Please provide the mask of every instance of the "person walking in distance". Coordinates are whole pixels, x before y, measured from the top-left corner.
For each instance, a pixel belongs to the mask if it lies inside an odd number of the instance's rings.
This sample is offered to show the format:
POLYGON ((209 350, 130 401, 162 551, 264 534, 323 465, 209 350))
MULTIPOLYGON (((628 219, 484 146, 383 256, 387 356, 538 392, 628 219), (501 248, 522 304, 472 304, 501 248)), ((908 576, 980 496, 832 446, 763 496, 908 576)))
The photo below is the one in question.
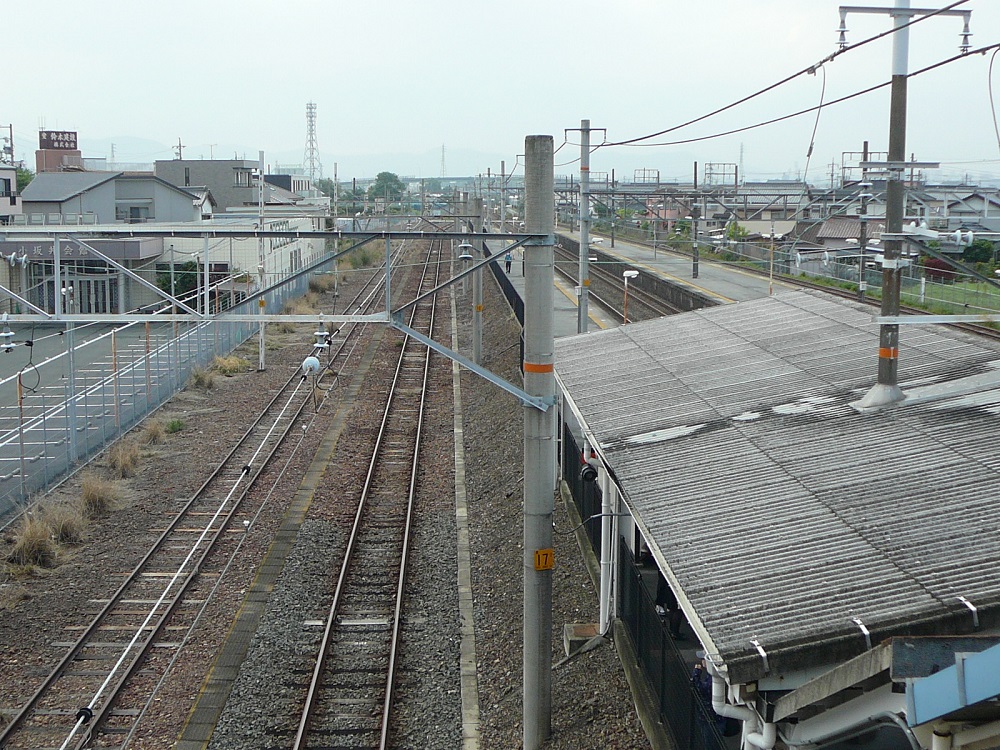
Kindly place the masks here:
POLYGON ((509 250, 504 257, 505 269, 508 274, 511 272, 513 258, 512 254, 509 250))

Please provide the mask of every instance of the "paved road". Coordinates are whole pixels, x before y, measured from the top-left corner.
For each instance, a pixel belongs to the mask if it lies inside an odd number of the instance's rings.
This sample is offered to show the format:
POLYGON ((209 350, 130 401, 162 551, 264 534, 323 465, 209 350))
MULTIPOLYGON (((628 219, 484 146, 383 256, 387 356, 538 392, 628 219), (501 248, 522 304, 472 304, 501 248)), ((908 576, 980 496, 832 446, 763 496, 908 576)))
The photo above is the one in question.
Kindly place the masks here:
MULTIPOLYGON (((688 256, 661 249, 656 250, 616 239, 615 247, 611 249, 609 239, 601 238, 601 242, 596 245, 601 251, 629 261, 646 271, 684 286, 693 288, 716 299, 721 303, 741 302, 769 296, 769 281, 764 277, 710 261, 699 260, 699 278, 692 279, 692 259, 688 256)), ((774 293, 797 288, 776 279, 773 284, 774 293)), ((579 233, 558 232, 579 241, 579 233)))

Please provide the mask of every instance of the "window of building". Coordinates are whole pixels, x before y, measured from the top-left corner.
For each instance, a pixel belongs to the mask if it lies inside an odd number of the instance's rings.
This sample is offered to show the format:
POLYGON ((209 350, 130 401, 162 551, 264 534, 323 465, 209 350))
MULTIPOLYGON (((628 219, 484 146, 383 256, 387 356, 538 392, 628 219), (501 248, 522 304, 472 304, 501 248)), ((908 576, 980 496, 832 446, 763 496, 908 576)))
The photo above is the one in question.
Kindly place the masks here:
POLYGON ((251 184, 251 171, 244 169, 235 169, 235 185, 238 187, 249 187, 251 184))

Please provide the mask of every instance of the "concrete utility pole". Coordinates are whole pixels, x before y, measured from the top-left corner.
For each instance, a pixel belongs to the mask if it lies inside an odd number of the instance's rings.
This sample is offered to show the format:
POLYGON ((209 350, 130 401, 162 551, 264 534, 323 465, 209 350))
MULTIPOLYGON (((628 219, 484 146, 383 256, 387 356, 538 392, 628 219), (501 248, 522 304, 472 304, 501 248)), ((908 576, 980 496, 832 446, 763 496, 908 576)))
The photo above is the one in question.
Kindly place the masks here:
MULTIPOLYGON (((473 273, 473 361, 478 365, 482 365, 483 308, 483 286, 482 269, 478 268, 473 273)), ((482 198, 474 198, 472 202, 472 213, 474 217, 474 231, 480 233, 484 231, 484 204, 482 198)), ((477 262, 484 257, 486 248, 485 241, 480 241, 479 247, 475 250, 473 262, 477 262)))
MULTIPOLYGON (((76 408, 75 355, 75 324, 67 321, 66 326, 67 367, 67 390, 66 394, 67 428, 70 461, 74 463, 78 460, 78 451, 76 434, 77 416, 76 408)), ((54 282, 55 301, 57 306, 65 303, 67 312, 71 314, 75 313, 75 299, 73 287, 70 283, 64 283, 60 287, 60 278, 57 272, 54 282)), ((55 265, 60 264, 60 239, 57 235, 53 240, 53 256, 55 265)))
MULTIPOLYGON (((258 225, 261 230, 265 228, 264 219, 264 170, 265 166, 264 151, 260 149, 258 167, 258 225)), ((262 292, 266 285, 266 262, 263 235, 258 239, 258 249, 259 263, 258 268, 260 288, 262 292)), ((262 320, 259 325, 258 371, 265 371, 265 357, 266 348, 265 339, 266 323, 262 320)), ((262 316, 265 312, 266 300, 262 295, 258 301, 258 309, 262 316)))
POLYGON ((581 122, 580 190, 580 215, 579 276, 578 333, 586 333, 588 329, 588 295, 590 283, 589 273, 590 215, 590 185, 589 181, 590 159, 590 121, 584 118, 581 122))
MULTIPOLYGON (((500 216, 499 233, 502 234, 505 232, 506 206, 506 185, 507 177, 505 171, 505 161, 501 160, 500 202, 500 216)), ((503 243, 501 249, 504 249, 506 243, 503 243)))
POLYGON ((692 254, 692 278, 698 278, 699 274, 699 251, 697 235, 698 235, 698 225, 699 207, 695 204, 698 187, 698 163, 694 162, 693 188, 695 193, 692 197, 691 216, 692 220, 691 224, 692 254))
MULTIPOLYGON (((556 464, 555 429, 555 408, 544 410, 524 405, 524 534, 523 557, 524 576, 523 675, 523 750, 538 750, 551 734, 551 704, 552 570, 554 563, 552 544, 552 519, 554 507, 553 469, 556 464)), ((525 228, 528 233, 546 235, 543 244, 525 245, 524 387, 528 394, 555 402, 553 310, 554 260, 554 191, 553 140, 551 136, 527 136, 525 143, 525 228)))
POLYGON ((334 184, 333 209, 334 218, 339 217, 339 190, 338 167, 338 163, 334 161, 334 178, 333 176, 334 184))
MULTIPOLYGON (((888 233, 901 234, 905 207, 905 191, 901 172, 892 166, 892 162, 902 162, 905 158, 905 145, 908 45, 909 30, 901 27, 910 21, 908 14, 893 15, 893 25, 897 29, 893 37, 893 57, 891 87, 888 159, 890 166, 886 197, 886 228, 888 233)), ((877 385, 885 404, 901 400, 905 397, 898 385, 898 351, 899 325, 881 325, 880 329, 877 385)), ((898 315, 900 304, 900 272, 901 240, 893 239, 886 242, 884 253, 881 309, 881 315, 898 315)), ((909 8, 909 0, 896 0, 896 9, 909 8)))
MULTIPOLYGON (((865 257, 868 239, 867 231, 868 213, 868 202, 871 196, 870 192, 871 188, 867 175, 867 169, 862 167, 862 177, 861 186, 862 192, 860 196, 861 205, 859 211, 860 224, 859 245, 859 271, 858 298, 859 303, 865 301, 867 285, 866 276, 865 257)), ((863 141, 862 162, 867 162, 869 157, 869 141, 863 141)))
MULTIPOLYGON (((905 146, 909 32, 908 25, 913 17, 933 13, 962 16, 966 21, 961 50, 968 51, 968 22, 972 11, 934 11, 910 8, 910 0, 896 0, 894 8, 870 8, 855 6, 841 6, 841 46, 846 47, 846 14, 851 13, 887 13, 892 17, 894 29, 893 40, 889 135, 887 162, 883 165, 863 161, 861 167, 886 166, 889 175, 886 191, 886 234, 884 251, 881 316, 899 316, 900 307, 901 269, 907 265, 907 260, 902 258, 902 231, 905 208, 905 188, 903 177, 905 166, 905 146)), ((903 399, 904 395, 898 384, 898 358, 899 326, 895 324, 880 324, 878 382, 861 401, 862 408, 874 408, 890 405, 903 399)))

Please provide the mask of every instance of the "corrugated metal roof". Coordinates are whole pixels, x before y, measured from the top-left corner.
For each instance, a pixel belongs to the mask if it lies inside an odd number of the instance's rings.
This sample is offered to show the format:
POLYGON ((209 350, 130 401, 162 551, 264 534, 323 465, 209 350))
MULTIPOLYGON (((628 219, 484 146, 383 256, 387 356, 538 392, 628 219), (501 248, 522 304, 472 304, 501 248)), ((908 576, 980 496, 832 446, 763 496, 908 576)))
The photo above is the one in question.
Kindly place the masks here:
POLYGON ((823 239, 847 239, 852 238, 857 239, 860 235, 861 223, 859 219, 839 217, 829 219, 823 223, 822 227, 818 233, 818 238, 823 239))
POLYGON ((750 640, 757 640, 768 654, 771 670, 845 658, 866 648, 856 617, 871 631, 873 643, 902 632, 959 632, 972 628, 972 615, 959 595, 977 605, 983 623, 1000 612, 1000 431, 1000 346, 942 327, 904 326, 900 335, 900 383, 909 396, 902 406, 880 414, 860 414, 850 406, 875 382, 879 333, 870 308, 817 293, 794 292, 765 299, 703 310, 556 341, 557 372, 658 553, 676 579, 692 611, 737 682, 763 675, 763 663, 750 640))
POLYGON ((22 200, 32 202, 62 202, 81 193, 118 176, 121 172, 42 172, 37 174, 21 193, 22 200))

